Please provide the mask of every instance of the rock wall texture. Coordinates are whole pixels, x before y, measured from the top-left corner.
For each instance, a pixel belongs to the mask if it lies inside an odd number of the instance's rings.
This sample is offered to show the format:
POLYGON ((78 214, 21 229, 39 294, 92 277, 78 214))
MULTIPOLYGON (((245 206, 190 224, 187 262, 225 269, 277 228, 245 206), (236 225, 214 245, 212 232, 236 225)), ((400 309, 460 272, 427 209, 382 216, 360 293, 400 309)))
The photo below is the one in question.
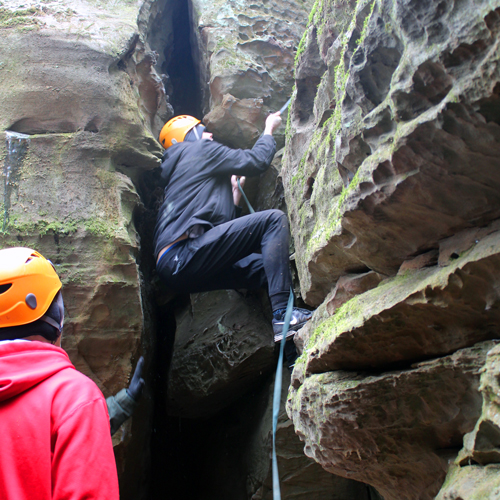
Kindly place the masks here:
POLYGON ((297 52, 294 99, 287 127, 282 176, 295 244, 297 268, 304 300, 317 308, 311 321, 295 339, 303 353, 293 373, 287 408, 297 433, 305 443, 305 453, 331 472, 373 485, 385 499, 495 498, 495 444, 499 428, 493 415, 494 384, 480 377, 484 366, 492 366, 499 327, 497 286, 500 245, 498 183, 500 135, 498 108, 500 3, 487 1, 316 1, 297 52))
MULTIPOLYGON (((296 48, 305 28, 308 14, 313 4, 311 0, 295 0, 289 1, 275 0, 271 2, 261 1, 250 3, 239 0, 220 0, 214 1, 194 0, 192 7, 198 35, 198 46, 203 57, 200 62, 200 74, 205 75, 203 81, 208 81, 210 90, 209 107, 210 111, 203 120, 216 137, 224 137, 224 142, 235 147, 251 147, 264 128, 264 122, 268 112, 280 109, 290 96, 293 85, 292 75, 296 48)), ((283 139, 278 130, 277 139, 279 144, 283 145, 283 139)))
POLYGON ((180 297, 163 288, 155 275, 151 244, 155 211, 162 194, 156 183, 162 150, 156 139, 163 123, 175 113, 195 113, 222 142, 235 147, 250 147, 261 132, 267 112, 277 110, 293 95, 287 122, 277 133, 279 151, 268 173, 247 183, 247 193, 256 209, 279 208, 288 212, 294 241, 291 250, 297 300, 316 310, 310 323, 295 337, 302 354, 291 377, 284 375, 288 411, 281 410, 277 439, 282 493, 288 499, 384 500, 498 498, 499 439, 497 366, 500 293, 500 151, 499 60, 500 0, 261 0, 257 1, 93 0, 0 1, 0 129, 6 133, 1 149, 0 246, 31 245, 53 260, 63 280, 67 319, 63 343, 77 368, 94 379, 107 397, 126 385, 140 353, 146 356, 146 394, 135 415, 114 438, 123 500, 148 498, 236 500, 272 498, 270 461, 271 395, 277 355, 272 341, 269 306, 265 292, 223 291, 180 297))
MULTIPOLYGON (((151 90, 144 87, 152 77, 144 70, 147 48, 140 40, 137 21, 140 11, 137 3, 125 2, 121 6, 91 2, 19 2, 6 0, 0 7, 0 129, 7 132, 0 144, 0 160, 2 165, 0 246, 27 246, 35 248, 53 261, 62 280, 66 312, 63 345, 76 367, 95 381, 107 397, 126 385, 140 353, 144 325, 139 271, 136 261, 140 248, 132 216, 141 202, 133 181, 141 171, 155 168, 159 163, 160 148, 151 132, 158 110, 148 107, 151 90)), ((113 439, 123 488, 127 482, 127 472, 136 468, 146 474, 150 403, 146 396, 138 413, 143 415, 142 425, 130 422, 113 439)), ((131 498, 142 498, 136 484, 146 479, 142 476, 130 490, 131 498)), ((157 108, 168 113, 166 100, 157 108)))

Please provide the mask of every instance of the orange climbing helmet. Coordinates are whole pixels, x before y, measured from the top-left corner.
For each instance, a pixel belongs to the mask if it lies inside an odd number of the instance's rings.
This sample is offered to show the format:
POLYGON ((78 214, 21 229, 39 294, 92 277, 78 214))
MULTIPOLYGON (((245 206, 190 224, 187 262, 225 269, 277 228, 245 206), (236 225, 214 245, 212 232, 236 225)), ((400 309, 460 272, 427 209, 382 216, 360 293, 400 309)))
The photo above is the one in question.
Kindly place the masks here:
MULTIPOLYGON (((28 324, 42 318, 61 288, 62 284, 54 268, 53 264, 36 251, 28 248, 17 247, 0 250, 0 328, 16 326, 28 324)), ((60 325, 56 326, 60 331, 62 327, 62 320, 60 325)), ((62 300, 60 296, 61 307, 63 308, 62 300)))
POLYGON ((186 135, 190 130, 200 123, 200 120, 188 115, 179 115, 169 120, 163 127, 160 133, 159 139, 164 148, 166 149, 176 143, 183 142, 186 135))

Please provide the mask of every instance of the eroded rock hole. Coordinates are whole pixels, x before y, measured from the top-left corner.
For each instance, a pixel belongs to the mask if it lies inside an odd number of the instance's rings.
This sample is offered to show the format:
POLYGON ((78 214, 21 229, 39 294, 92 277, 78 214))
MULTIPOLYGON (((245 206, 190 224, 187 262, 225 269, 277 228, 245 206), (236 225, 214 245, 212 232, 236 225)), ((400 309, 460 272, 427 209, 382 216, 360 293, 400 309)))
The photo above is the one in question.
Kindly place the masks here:
POLYGON ((495 9, 495 10, 490 12, 484 19, 486 24, 488 28, 492 33, 492 34, 496 34, 500 28, 500 8, 495 9))
POLYGON ((309 32, 306 51, 300 57, 300 62, 297 67, 296 74, 296 78, 297 94, 295 102, 295 113, 301 123, 307 122, 312 116, 314 106, 314 102, 321 79, 327 68, 320 54, 320 50, 317 41, 317 35, 316 28, 309 32))
POLYGON ((297 98, 295 104, 295 111, 301 123, 308 121, 312 114, 318 86, 321 80, 319 77, 310 77, 297 81, 297 98))
POLYGON ((350 171, 355 173, 366 158, 371 155, 371 149, 369 145, 363 140, 362 135, 358 135, 349 141, 349 153, 343 158, 342 165, 350 171))
POLYGON ((413 92, 409 93, 401 92, 395 93, 394 100, 396 106, 398 118, 403 121, 411 120, 432 107, 438 104, 444 99, 451 89, 453 84, 453 80, 442 65, 431 61, 427 61, 420 66, 413 77, 413 92))
POLYGON ((306 188, 304 196, 305 199, 308 200, 311 198, 313 192, 313 188, 315 180, 314 177, 309 177, 306 182, 306 188))
POLYGON ((500 83, 497 83, 494 88, 491 97, 479 101, 479 113, 484 116, 487 122, 492 122, 496 123, 500 125, 500 83))
POLYGON ((360 82, 367 98, 376 106, 380 104, 385 98, 389 90, 392 76, 399 63, 401 56, 399 49, 380 46, 367 57, 368 63, 360 73, 360 82))
POLYGON ((10 131, 26 134, 44 134, 67 133, 77 132, 78 128, 78 124, 74 121, 64 119, 62 120, 48 118, 46 119, 42 119, 38 117, 27 117, 13 123, 9 128, 10 131))

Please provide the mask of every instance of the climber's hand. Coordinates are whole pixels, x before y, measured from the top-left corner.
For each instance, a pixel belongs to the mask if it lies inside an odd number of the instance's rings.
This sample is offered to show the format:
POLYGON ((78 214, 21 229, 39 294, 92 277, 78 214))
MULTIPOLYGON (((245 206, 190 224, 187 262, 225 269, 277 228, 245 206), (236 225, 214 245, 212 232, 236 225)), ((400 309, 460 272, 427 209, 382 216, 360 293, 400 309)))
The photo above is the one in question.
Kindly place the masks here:
POLYGON ((241 192, 238 187, 237 181, 239 178, 241 187, 243 188, 246 178, 245 176, 241 176, 232 175, 231 177, 231 181, 233 197, 233 201, 235 205, 239 205, 239 203, 241 199, 241 192))
POLYGON ((282 121, 279 110, 278 112, 274 113, 271 114, 267 117, 265 126, 264 135, 272 135, 276 129, 281 123, 282 121))
POLYGON ((141 378, 144 362, 144 358, 141 356, 139 359, 137 364, 129 386, 127 389, 127 392, 130 397, 136 401, 140 398, 142 393, 145 382, 143 378, 141 378))

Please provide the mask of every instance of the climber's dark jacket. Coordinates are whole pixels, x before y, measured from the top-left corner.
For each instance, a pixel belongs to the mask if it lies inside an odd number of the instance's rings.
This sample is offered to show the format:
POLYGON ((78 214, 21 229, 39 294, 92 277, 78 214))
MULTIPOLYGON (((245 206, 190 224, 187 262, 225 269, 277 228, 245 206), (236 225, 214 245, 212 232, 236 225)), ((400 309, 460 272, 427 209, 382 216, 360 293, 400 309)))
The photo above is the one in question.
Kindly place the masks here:
POLYGON ((236 218, 236 210, 233 200, 230 175, 255 176, 266 171, 276 151, 276 144, 272 135, 262 135, 252 148, 247 150, 233 149, 216 142, 204 139, 193 142, 183 142, 172 146, 165 151, 161 168, 161 178, 165 186, 165 197, 158 214, 154 238, 155 259, 163 248, 189 232, 194 226, 199 225, 206 231, 213 227, 236 218))

